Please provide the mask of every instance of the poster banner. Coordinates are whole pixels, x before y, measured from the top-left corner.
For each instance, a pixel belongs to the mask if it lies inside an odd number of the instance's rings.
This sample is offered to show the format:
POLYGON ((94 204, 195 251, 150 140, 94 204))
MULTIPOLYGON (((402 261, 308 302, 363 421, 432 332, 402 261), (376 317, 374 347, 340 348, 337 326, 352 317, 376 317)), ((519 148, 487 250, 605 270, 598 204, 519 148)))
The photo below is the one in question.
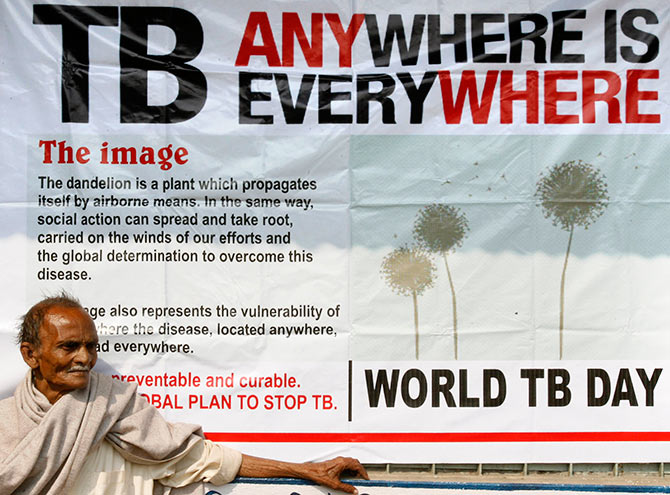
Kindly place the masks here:
POLYGON ((670 256, 665 222, 670 214, 668 55, 669 5, 662 0, 478 2, 473 6, 438 2, 251 1, 225 4, 198 0, 59 1, 0 0, 0 157, 0 264, 6 285, 0 303, 2 374, 0 396, 8 396, 26 370, 14 343, 18 318, 40 298, 64 290, 79 298, 97 324, 100 370, 139 387, 139 392, 171 420, 201 423, 208 436, 253 454, 301 460, 348 454, 367 462, 640 462, 665 460, 670 434, 665 418, 669 400, 670 256))

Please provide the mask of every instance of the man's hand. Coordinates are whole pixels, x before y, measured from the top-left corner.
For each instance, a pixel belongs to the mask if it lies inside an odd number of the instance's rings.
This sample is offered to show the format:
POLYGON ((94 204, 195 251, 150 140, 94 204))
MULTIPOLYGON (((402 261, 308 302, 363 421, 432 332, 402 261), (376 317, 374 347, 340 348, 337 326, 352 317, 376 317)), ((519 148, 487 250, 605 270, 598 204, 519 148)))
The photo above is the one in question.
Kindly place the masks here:
POLYGON ((326 487, 357 495, 358 492, 354 486, 342 482, 339 477, 344 473, 350 473, 355 476, 359 476, 365 479, 369 479, 367 472, 357 459, 345 457, 339 457, 322 462, 310 463, 292 463, 272 460, 243 455, 242 462, 238 475, 248 477, 290 477, 306 479, 326 487))
POLYGON ((344 472, 350 473, 355 476, 359 476, 365 479, 369 479, 367 472, 357 459, 346 457, 338 457, 324 462, 312 463, 306 463, 302 465, 306 470, 304 478, 315 482, 320 485, 356 495, 358 492, 354 486, 344 483, 339 479, 344 472))

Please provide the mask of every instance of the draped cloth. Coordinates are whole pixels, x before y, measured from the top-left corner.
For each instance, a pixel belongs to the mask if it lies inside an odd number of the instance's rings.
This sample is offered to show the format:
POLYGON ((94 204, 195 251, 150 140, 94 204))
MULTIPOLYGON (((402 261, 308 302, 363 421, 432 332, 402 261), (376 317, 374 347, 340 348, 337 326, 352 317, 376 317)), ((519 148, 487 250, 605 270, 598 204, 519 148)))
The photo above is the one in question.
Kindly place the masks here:
MULTIPOLYGON (((0 495, 59 495, 69 492, 90 451, 106 438, 127 461, 140 464, 154 464, 180 458, 185 455, 202 436, 200 426, 167 422, 155 408, 137 394, 135 384, 124 383, 91 371, 88 387, 65 394, 53 406, 32 384, 30 371, 16 389, 13 397, 0 402, 0 495)), ((204 484, 199 483, 180 488, 171 488, 155 483, 154 494, 189 495, 204 494, 204 484)))

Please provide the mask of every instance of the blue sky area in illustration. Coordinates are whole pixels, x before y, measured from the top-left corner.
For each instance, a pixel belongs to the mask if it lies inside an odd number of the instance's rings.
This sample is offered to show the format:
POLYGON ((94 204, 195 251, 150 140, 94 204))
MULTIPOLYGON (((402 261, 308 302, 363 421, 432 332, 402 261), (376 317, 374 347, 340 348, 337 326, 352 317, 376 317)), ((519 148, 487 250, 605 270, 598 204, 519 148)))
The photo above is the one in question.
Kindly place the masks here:
POLYGON ((481 249, 491 253, 509 251, 521 254, 540 251, 551 255, 564 255, 569 233, 545 218, 535 196, 538 180, 555 165, 563 162, 583 160, 604 175, 609 202, 601 217, 597 218, 587 230, 576 227, 572 251, 573 256, 628 253, 649 257, 668 255, 670 251, 665 233, 667 220, 670 216, 670 174, 667 167, 668 136, 653 135, 602 136, 594 135, 564 136, 354 136, 351 141, 352 199, 352 241, 354 246, 391 249, 413 241, 412 229, 417 213, 422 206, 432 203, 444 203, 458 207, 467 217, 471 229, 459 251, 481 249))

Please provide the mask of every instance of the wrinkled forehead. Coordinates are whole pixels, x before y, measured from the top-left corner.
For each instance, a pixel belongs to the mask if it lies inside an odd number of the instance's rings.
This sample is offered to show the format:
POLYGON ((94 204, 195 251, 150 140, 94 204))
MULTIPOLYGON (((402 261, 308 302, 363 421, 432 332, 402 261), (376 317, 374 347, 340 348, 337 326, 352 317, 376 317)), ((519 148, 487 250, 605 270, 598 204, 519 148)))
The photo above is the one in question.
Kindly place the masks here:
POLYGON ((97 333, 93 321, 84 309, 73 307, 61 307, 57 306, 49 309, 45 315, 43 322, 40 328, 40 340, 65 340, 69 339, 78 340, 90 340, 97 339, 97 333))

